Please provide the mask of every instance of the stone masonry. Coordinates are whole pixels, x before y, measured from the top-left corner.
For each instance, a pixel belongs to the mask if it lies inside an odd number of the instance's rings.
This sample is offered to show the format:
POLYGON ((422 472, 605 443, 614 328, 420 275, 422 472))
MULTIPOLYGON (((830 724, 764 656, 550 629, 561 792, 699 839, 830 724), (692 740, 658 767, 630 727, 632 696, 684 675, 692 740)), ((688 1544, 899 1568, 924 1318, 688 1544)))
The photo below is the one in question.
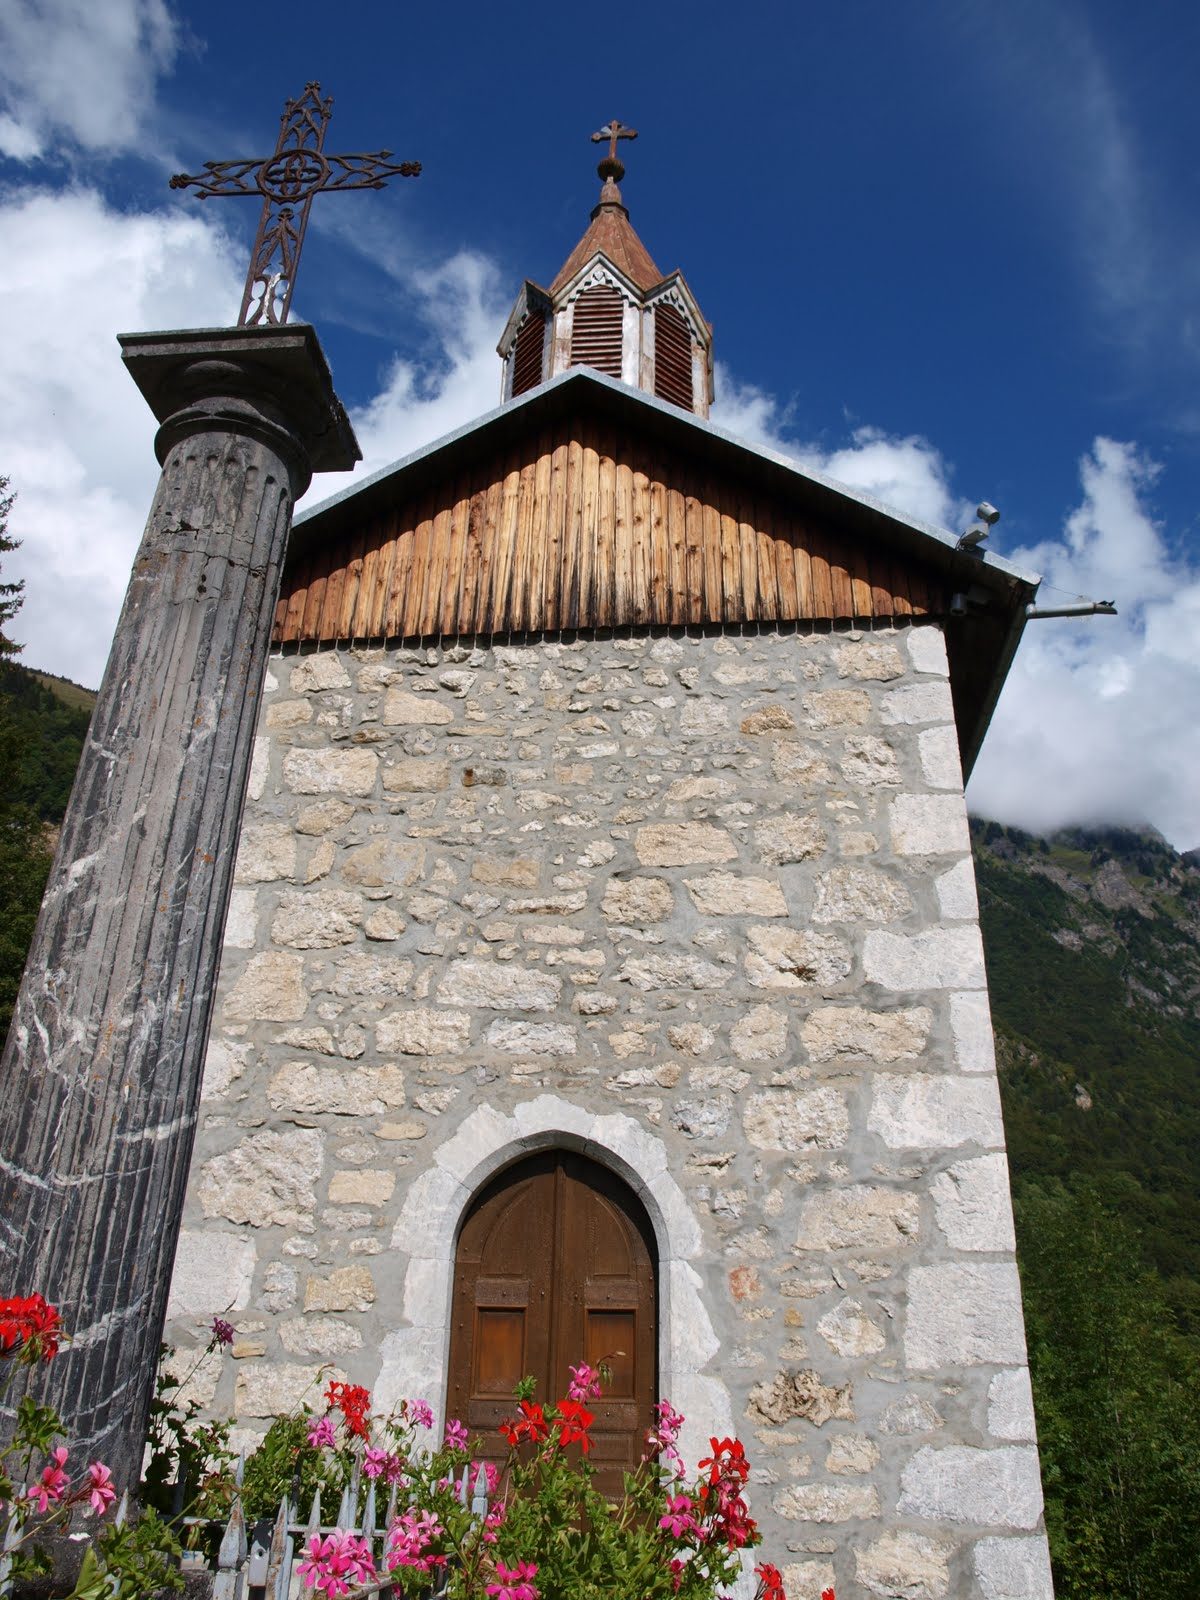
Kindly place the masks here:
POLYGON ((755 1464, 751 1503, 793 1600, 838 1596, 1047 1600, 1051 1591, 977 907, 943 635, 932 625, 874 632, 754 630, 291 655, 271 660, 236 876, 168 1335, 182 1348, 204 1343, 213 1313, 229 1314, 239 1333, 230 1353, 207 1358, 192 1383, 198 1400, 256 1438, 276 1411, 317 1395, 324 1363, 393 1401, 419 1383, 436 1407, 445 1359, 449 1263, 462 1210, 482 1181, 524 1150, 564 1141, 609 1161, 641 1192, 660 1235, 662 1389, 692 1417, 694 1448, 711 1429, 739 1429, 755 1464))

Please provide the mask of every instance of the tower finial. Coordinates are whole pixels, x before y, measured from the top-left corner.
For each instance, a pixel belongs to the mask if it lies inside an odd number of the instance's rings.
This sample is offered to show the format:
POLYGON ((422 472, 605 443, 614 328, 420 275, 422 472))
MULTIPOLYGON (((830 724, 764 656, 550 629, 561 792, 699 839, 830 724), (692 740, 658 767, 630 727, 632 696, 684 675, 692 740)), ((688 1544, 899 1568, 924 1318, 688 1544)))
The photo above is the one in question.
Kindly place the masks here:
POLYGON ((617 155, 617 143, 619 139, 634 139, 638 136, 637 131, 624 125, 618 119, 614 119, 590 136, 593 142, 609 141, 609 149, 607 155, 602 158, 597 167, 598 176, 607 183, 618 183, 625 176, 625 168, 617 155))

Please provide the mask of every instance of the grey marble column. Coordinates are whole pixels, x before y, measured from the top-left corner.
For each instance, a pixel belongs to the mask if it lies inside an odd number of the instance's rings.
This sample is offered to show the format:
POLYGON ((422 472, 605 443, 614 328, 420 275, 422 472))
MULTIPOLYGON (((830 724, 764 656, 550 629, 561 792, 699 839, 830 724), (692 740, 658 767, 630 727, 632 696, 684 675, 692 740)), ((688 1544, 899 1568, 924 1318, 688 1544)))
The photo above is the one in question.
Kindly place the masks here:
POLYGON ((42 1293, 59 1306, 75 1340, 43 1375, 82 1459, 105 1459, 121 1487, 136 1486, 194 1133, 203 1063, 262 682, 292 509, 315 471, 348 469, 360 455, 313 329, 295 325, 123 336, 124 360, 161 424, 155 443, 162 473, 104 675, 0 1069, 0 1293, 42 1293))

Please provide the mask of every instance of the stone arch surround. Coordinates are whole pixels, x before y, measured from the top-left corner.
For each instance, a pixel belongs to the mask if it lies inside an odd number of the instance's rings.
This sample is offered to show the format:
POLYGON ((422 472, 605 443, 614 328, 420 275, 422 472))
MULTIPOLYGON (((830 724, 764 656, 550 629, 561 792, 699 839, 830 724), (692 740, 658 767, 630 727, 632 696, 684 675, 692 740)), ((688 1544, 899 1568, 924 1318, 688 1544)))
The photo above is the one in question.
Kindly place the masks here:
POLYGON ((407 1395, 428 1398, 440 1422, 444 1415, 455 1251, 458 1232, 472 1198, 493 1175, 523 1156, 557 1146, 578 1151, 610 1169, 629 1184, 645 1206, 654 1229, 659 1258, 659 1389, 688 1419, 682 1438, 685 1459, 711 1436, 732 1431, 732 1403, 726 1384, 703 1370, 721 1348, 701 1296, 701 1278, 696 1264, 704 1249, 699 1223, 668 1168, 667 1147, 634 1119, 622 1114, 596 1115, 561 1097, 547 1094, 517 1105, 510 1114, 487 1105, 476 1108, 435 1152, 431 1166, 412 1182, 392 1235, 391 1248, 408 1256, 403 1292, 404 1325, 384 1338, 376 1394, 382 1407, 393 1407, 407 1395))

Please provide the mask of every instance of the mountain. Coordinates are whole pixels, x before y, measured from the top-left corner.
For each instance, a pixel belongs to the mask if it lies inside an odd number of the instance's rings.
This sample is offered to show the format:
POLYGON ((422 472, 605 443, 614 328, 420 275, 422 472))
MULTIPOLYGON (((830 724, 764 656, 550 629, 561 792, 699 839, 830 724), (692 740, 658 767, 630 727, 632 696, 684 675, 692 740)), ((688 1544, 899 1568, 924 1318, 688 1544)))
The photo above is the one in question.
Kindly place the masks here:
POLYGON ((993 822, 975 820, 972 829, 1010 1157, 1018 1196, 1027 1183, 1058 1182, 1076 1190, 1086 1183, 1139 1235, 1141 1261, 1158 1275, 1181 1330, 1200 1342, 1200 860, 1176 853, 1153 829, 1072 829, 1045 840, 993 822))

